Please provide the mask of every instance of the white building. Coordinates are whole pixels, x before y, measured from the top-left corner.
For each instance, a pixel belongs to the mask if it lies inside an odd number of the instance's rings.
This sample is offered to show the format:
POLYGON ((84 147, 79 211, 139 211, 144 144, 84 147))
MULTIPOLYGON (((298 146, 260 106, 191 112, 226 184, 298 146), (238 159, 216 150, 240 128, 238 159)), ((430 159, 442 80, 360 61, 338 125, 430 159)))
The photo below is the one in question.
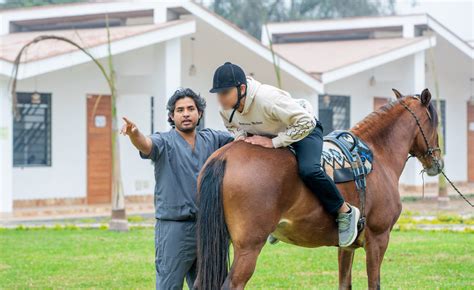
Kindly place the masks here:
MULTIPOLYGON (((230 23, 199 5, 189 1, 115 1, 111 2, 70 4, 0 11, 0 213, 8 213, 21 204, 84 204, 110 201, 111 133, 110 97, 106 82, 95 64, 83 53, 65 43, 49 40, 31 46, 20 66, 18 87, 19 99, 16 118, 12 112, 12 102, 8 87, 14 60, 21 46, 40 35, 60 35, 77 41, 105 65, 107 55, 106 14, 111 26, 112 52, 117 75, 118 97, 118 116, 128 116, 146 133, 168 129, 165 105, 168 97, 180 86, 190 87, 205 96, 208 102, 204 126, 223 129, 215 96, 208 94, 214 68, 226 61, 240 64, 246 72, 263 82, 276 85, 272 54, 266 44, 272 38, 282 74, 282 87, 298 98, 305 98, 313 104, 316 112, 320 109, 319 103, 330 100, 333 129, 351 126, 373 110, 375 104, 391 97, 391 87, 406 93, 419 93, 425 87, 434 88, 429 56, 433 51, 441 93, 446 109, 446 170, 456 182, 474 181, 473 172, 468 179, 467 168, 474 166, 474 145, 470 145, 468 164, 468 134, 473 134, 474 126, 469 127, 467 114, 472 74, 473 48, 428 15, 348 19, 333 21, 275 24, 268 25, 269 35, 262 35, 263 45, 230 23), (102 96, 98 107, 94 109, 98 96, 102 96)), ((151 163, 140 159, 127 138, 121 138, 120 146, 125 193, 128 198, 150 196, 153 192, 154 177, 151 163)), ((420 186, 419 164, 410 162, 400 183, 409 186, 420 186)))
POLYGON ((462 39, 470 43, 474 42, 474 2, 471 0, 452 0, 448 1, 444 0, 396 0, 394 6, 396 14, 404 15, 407 14, 428 14, 434 18, 449 30, 453 31, 462 39))
MULTIPOLYGON (((282 56, 299 66, 319 80, 324 85, 324 93, 319 96, 320 104, 329 97, 334 100, 333 112, 342 112, 333 116, 334 129, 352 126, 373 110, 392 98, 390 88, 395 88, 406 94, 420 93, 425 87, 430 88, 434 99, 436 99, 436 80, 438 84, 442 110, 445 117, 445 172, 460 184, 469 186, 474 180, 474 48, 467 42, 448 29, 428 14, 397 16, 348 18, 337 20, 332 20, 272 23, 262 30, 262 43, 267 44, 272 40, 274 50, 282 56)), ((401 179, 402 188, 418 190, 422 184, 421 164, 413 159, 407 164, 401 179)), ((427 182, 435 183, 438 178, 427 178, 427 182)))

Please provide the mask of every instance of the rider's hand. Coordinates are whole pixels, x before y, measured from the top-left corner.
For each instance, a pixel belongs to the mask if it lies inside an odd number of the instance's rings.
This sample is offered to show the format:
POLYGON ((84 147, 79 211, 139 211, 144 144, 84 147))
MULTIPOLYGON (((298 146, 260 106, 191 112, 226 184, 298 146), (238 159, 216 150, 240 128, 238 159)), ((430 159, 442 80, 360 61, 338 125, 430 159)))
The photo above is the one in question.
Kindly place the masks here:
POLYGON ((250 137, 245 138, 245 142, 261 146, 267 148, 274 148, 273 146, 272 139, 263 136, 255 135, 250 137))
POLYGON ((139 131, 137 126, 132 122, 125 117, 123 117, 124 123, 120 132, 120 134, 131 136, 138 134, 139 131))

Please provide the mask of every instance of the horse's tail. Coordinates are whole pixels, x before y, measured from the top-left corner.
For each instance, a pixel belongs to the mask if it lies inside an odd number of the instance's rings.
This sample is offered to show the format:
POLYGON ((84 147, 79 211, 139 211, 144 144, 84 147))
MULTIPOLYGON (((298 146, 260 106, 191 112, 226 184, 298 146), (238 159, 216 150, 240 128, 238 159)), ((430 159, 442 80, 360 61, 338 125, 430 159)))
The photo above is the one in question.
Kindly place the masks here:
POLYGON ((224 282, 228 274, 229 264, 229 249, 230 239, 224 215, 222 190, 222 186, 226 165, 226 160, 217 156, 209 160, 202 173, 198 197, 199 211, 197 217, 197 241, 198 249, 197 269, 198 273, 197 278, 196 285, 198 289, 207 290, 220 289, 224 282))

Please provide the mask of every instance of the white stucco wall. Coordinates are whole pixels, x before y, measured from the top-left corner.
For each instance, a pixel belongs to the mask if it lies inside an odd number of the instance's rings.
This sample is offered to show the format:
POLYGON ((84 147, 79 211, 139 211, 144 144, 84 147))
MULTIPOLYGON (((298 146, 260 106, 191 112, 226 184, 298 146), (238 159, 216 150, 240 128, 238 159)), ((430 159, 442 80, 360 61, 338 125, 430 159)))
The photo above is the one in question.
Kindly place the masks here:
POLYGON ((11 212, 13 202, 12 177, 11 165, 12 163, 12 122, 13 118, 11 109, 12 105, 11 98, 8 89, 8 79, 0 76, 0 217, 5 213, 11 212))
MULTIPOLYGON (((13 181, 14 199, 33 199, 85 197, 87 185, 87 145, 86 98, 87 94, 109 94, 108 88, 102 76, 94 64, 89 63, 66 69, 18 82, 18 91, 30 92, 36 90, 40 92, 52 92, 52 165, 48 167, 14 167, 13 172, 13 181)), ((127 116, 137 124, 144 133, 150 134, 150 97, 155 96, 156 105, 163 108, 163 91, 162 44, 118 55, 114 58, 117 72, 117 87, 119 96, 117 102, 118 117, 127 116)), ((153 192, 154 180, 151 162, 139 159, 137 152, 132 146, 126 137, 120 136, 120 143, 122 163, 122 173, 126 195, 141 194, 149 194, 153 192)), ((159 125, 157 121, 155 128, 159 125)))
POLYGON ((436 98, 434 76, 433 72, 436 71, 439 87, 439 92, 440 98, 446 100, 446 139, 445 171, 451 180, 460 181, 467 181, 467 102, 474 93, 470 79, 474 77, 474 60, 470 58, 441 37, 437 35, 437 45, 432 54, 427 52, 427 66, 426 83, 432 92, 434 98, 436 98), (435 70, 433 70, 433 56, 434 58, 435 70))

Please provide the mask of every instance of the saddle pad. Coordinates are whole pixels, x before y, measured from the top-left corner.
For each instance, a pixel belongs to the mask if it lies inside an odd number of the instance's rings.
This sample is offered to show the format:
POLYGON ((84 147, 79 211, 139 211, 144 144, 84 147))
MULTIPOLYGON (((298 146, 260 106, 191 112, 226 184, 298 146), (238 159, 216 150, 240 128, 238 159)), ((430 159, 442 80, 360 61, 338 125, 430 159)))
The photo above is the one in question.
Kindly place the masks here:
MULTIPOLYGON (((332 177, 335 183, 340 183, 352 181, 354 180, 353 172, 349 161, 347 157, 337 145, 329 141, 324 141, 323 149, 321 159, 321 163, 322 167, 329 176, 332 177)), ((365 159, 363 163, 367 174, 371 172, 372 168, 372 164, 369 160, 365 159)))

